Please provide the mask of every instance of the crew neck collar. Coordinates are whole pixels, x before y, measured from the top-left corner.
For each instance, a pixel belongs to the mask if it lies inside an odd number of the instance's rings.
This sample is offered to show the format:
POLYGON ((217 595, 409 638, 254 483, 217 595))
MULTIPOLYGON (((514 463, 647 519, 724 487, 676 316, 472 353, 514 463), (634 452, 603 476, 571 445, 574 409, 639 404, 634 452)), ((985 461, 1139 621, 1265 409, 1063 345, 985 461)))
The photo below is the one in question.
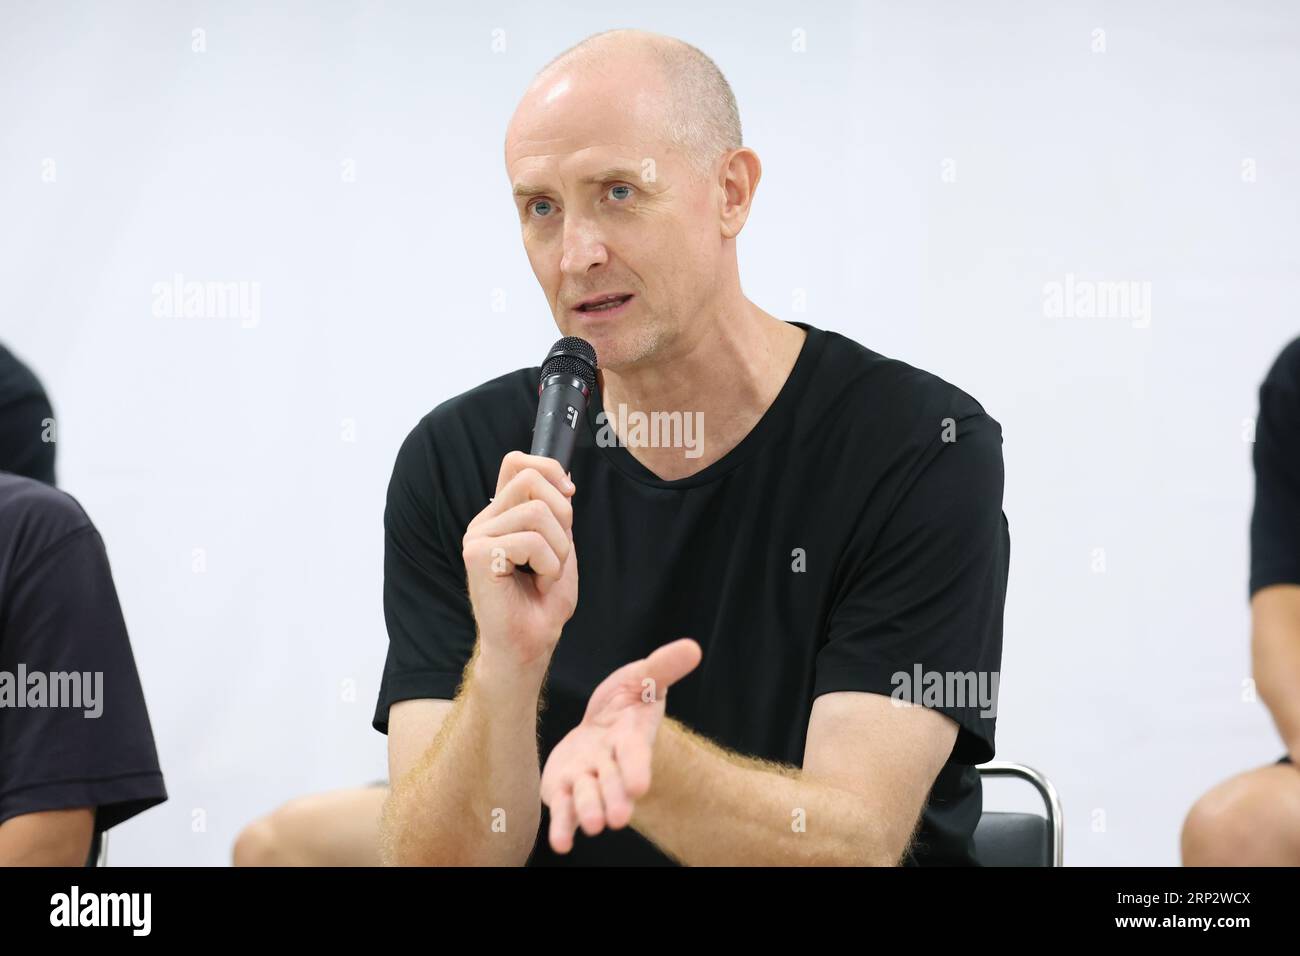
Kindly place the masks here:
POLYGON ((767 441, 791 420, 798 400, 806 390, 813 370, 825 344, 826 332, 803 322, 788 322, 804 330, 806 335, 793 367, 773 402, 742 440, 724 456, 697 473, 679 479, 667 480, 658 477, 644 465, 623 445, 601 444, 597 439, 602 429, 610 430, 600 419, 604 406, 599 384, 593 391, 587 406, 587 420, 591 442, 610 463, 628 477, 642 484, 663 489, 685 489, 709 483, 731 471, 750 458, 767 441))

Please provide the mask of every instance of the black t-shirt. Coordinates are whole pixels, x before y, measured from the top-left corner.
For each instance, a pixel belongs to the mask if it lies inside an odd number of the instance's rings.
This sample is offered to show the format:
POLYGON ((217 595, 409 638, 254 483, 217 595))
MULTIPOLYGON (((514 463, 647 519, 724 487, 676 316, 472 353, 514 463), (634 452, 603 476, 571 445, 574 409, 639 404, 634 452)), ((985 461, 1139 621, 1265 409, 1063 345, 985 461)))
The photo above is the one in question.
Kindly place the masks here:
MULTIPOLYGON (((592 397, 571 465, 580 599, 552 657, 539 733, 541 761, 580 720, 592 690, 613 670, 680 636, 694 637, 703 647, 702 664, 668 692, 666 714, 740 754, 800 766, 813 700, 827 691, 862 691, 891 696, 907 687, 893 675, 999 671, 1010 536, 1002 509, 1003 471, 1001 427, 973 398, 932 374, 884 357, 837 333, 794 322, 808 333, 794 368, 774 402, 747 436, 721 459, 683 480, 660 480, 623 446, 596 439, 604 424, 599 389, 592 397)), ((465 528, 493 495, 503 455, 531 447, 539 368, 511 372, 444 402, 422 419, 399 450, 386 501, 384 606, 390 644, 373 726, 386 733, 389 706, 406 698, 453 698, 476 639, 460 546, 465 528)), ((960 725, 954 750, 933 787, 909 863, 974 863, 973 832, 982 809, 977 764, 993 759, 995 708, 968 698, 966 706, 938 706, 960 725)), ((671 860, 631 828, 587 837, 579 831, 571 853, 559 857, 549 848, 545 807, 530 865, 663 864, 671 860)))
POLYGON ((55 443, 45 439, 55 434, 47 425, 54 417, 49 400, 42 386, 31 370, 0 344, 0 470, 36 479, 51 485, 55 483, 55 443))
POLYGON ((1259 409, 1253 453, 1255 476, 1255 495, 1251 526, 1251 566, 1249 588, 1250 596, 1263 587, 1276 584, 1300 584, 1300 342, 1299 338, 1290 343, 1277 358, 1259 389, 1259 409))
POLYGON ((146 707, 102 538, 72 496, 31 479, 0 472, 0 821, 38 811, 95 807, 97 834, 167 799, 146 707))

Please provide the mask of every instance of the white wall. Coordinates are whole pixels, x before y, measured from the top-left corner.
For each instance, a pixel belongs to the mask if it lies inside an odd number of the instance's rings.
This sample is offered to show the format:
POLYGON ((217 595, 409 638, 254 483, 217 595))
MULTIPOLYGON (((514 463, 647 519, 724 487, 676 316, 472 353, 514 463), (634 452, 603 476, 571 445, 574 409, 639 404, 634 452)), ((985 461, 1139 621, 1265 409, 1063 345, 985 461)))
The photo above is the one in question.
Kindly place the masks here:
POLYGON ((1261 375, 1298 326, 1300 11, 1278 3, 1033 4, 567 4, 564 9, 486 2, 453 14, 419 4, 14 4, 0 11, 0 336, 43 376, 58 410, 61 484, 85 503, 106 539, 145 686, 171 800, 114 832, 113 863, 225 864, 238 827, 291 795, 383 777, 385 740, 368 727, 386 644, 380 605, 383 491, 400 438, 437 401, 507 370, 536 363, 558 334, 521 248, 500 154, 506 121, 534 70, 564 47, 597 30, 632 25, 680 36, 709 52, 730 78, 765 174, 741 246, 743 286, 765 310, 832 329, 942 375, 973 393, 1004 426, 1012 548, 998 756, 1037 765, 1058 784, 1067 812, 1067 861, 1074 864, 1176 863, 1180 816, 1210 782, 1283 752, 1263 705, 1241 701, 1249 666, 1246 591, 1251 446, 1242 437, 1261 375), (258 322, 155 318, 153 285, 183 277, 261 284, 258 322), (1150 325, 1137 318, 1052 318, 1044 314, 1044 285, 1066 278, 1150 283, 1150 325), (192 52, 193 29, 206 30, 206 52, 192 52), (193 573, 194 548, 205 549, 206 572, 193 573))

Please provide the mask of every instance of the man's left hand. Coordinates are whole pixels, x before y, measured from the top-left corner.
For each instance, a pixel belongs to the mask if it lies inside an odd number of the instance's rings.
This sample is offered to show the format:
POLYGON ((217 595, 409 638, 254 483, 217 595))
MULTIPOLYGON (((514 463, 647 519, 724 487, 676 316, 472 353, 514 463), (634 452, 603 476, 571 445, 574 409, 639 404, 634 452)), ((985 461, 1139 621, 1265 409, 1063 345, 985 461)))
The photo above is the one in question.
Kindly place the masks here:
POLYGON ((574 835, 579 824, 588 836, 596 836, 606 827, 619 830, 631 821, 635 801, 649 792, 654 741, 664 715, 668 688, 694 670, 702 658, 702 649, 694 639, 683 638, 660 647, 646 658, 628 664, 611 673, 593 692, 581 723, 566 735, 551 752, 541 775, 540 798, 550 810, 549 842, 556 853, 566 853, 572 848, 574 835))

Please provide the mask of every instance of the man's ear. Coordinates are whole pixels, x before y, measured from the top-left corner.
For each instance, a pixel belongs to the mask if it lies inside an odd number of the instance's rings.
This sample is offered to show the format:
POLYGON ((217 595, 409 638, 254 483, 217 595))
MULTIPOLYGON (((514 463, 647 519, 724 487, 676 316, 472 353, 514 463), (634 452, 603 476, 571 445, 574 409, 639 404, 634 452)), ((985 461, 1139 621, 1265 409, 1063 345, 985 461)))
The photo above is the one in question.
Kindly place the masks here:
POLYGON ((719 173, 719 184, 721 189, 720 226, 723 237, 730 239, 738 235, 747 220, 750 208, 761 174, 761 163, 756 153, 747 147, 741 147, 729 152, 722 161, 719 173))

